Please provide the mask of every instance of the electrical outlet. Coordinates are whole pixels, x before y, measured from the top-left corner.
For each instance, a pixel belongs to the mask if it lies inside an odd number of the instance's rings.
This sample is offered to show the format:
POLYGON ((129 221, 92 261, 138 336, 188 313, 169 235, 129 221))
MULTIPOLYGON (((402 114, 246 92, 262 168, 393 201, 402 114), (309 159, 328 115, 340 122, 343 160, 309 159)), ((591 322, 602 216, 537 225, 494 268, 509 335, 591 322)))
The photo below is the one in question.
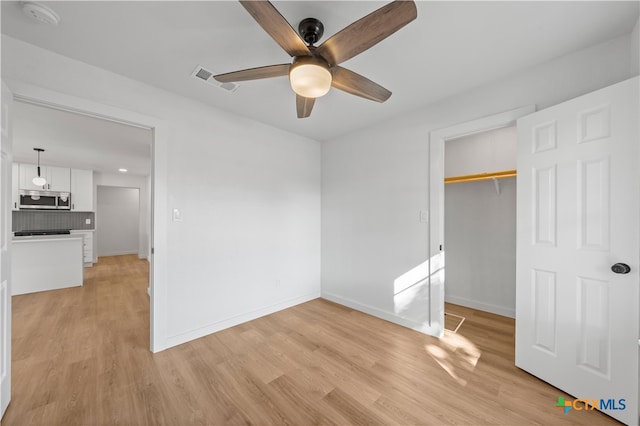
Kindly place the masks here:
POLYGON ((419 222, 422 223, 428 223, 429 221, 429 211, 427 210, 421 210, 419 216, 419 222))
POLYGON ((86 218, 85 220, 85 224, 89 225, 91 224, 91 220, 90 218, 86 218))

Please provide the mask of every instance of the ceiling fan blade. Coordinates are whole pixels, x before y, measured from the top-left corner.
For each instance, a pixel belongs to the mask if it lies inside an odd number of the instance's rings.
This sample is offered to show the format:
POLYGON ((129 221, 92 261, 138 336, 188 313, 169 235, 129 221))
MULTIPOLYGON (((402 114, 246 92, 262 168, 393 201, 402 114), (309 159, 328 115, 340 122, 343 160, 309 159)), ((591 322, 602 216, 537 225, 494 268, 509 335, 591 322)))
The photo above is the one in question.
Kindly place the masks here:
POLYGON ((372 81, 354 72, 340 66, 336 66, 332 68, 333 77, 332 82, 332 87, 360 97, 379 102, 384 102, 391 96, 392 92, 372 81))
POLYGON ((415 3, 411 0, 397 0, 380 8, 348 26, 325 41, 315 50, 331 65, 337 65, 349 59, 370 48, 395 32, 416 18, 417 14, 415 3))
POLYGON ((315 98, 307 98, 296 94, 296 102, 297 114, 298 118, 304 118, 309 117, 312 111, 315 102, 315 98))
POLYGON ((280 64, 278 65, 264 66, 215 75, 214 79, 223 83, 262 79, 288 75, 290 66, 290 64, 280 64))
POLYGON ((305 43, 287 21, 269 1, 263 0, 239 0, 242 5, 265 31, 292 57, 297 56, 305 56, 310 55, 310 51, 305 43))

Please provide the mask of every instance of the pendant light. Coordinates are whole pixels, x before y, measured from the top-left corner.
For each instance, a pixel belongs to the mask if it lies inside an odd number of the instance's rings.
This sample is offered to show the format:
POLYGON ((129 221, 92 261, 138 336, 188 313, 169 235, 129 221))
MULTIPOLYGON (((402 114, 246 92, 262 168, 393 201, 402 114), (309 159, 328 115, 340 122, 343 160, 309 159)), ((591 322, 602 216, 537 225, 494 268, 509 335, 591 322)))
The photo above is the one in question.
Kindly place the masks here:
POLYGON ((45 178, 41 176, 40 161, 40 153, 45 151, 41 148, 34 148, 34 150, 38 152, 37 172, 37 176, 32 179, 33 184, 37 186, 42 186, 46 185, 47 182, 45 178))

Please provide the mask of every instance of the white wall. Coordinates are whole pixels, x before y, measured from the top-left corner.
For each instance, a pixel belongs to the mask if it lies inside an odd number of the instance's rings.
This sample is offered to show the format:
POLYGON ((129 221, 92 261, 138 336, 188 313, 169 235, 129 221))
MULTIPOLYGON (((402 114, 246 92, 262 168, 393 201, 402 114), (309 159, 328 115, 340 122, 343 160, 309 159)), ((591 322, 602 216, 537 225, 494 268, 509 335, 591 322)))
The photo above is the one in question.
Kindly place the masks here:
POLYGON ((411 302, 400 309, 394 297, 394 280, 438 253, 438 240, 429 247, 429 225, 419 221, 419 210, 428 210, 428 150, 429 132, 435 130, 531 104, 544 108, 606 86, 630 77, 630 41, 626 36, 551 61, 516 75, 506 77, 495 83, 445 100, 387 122, 325 142, 322 147, 322 293, 324 297, 403 324, 412 323, 414 328, 421 329, 429 301, 425 292, 416 292, 411 302))
POLYGON ((515 318, 516 266, 516 178, 500 179, 500 194, 496 192, 492 181, 480 181, 445 185, 445 218, 444 227, 446 266, 445 301, 460 305, 515 318))
POLYGON ((127 188, 108 186, 98 186, 97 191, 96 227, 97 251, 97 257, 127 254, 139 254, 140 189, 136 188, 127 188))
POLYGON ((445 177, 459 176, 516 169, 516 146, 517 134, 515 126, 501 128, 465 136, 455 139, 447 140, 445 144, 445 160, 444 169, 445 177))
MULTIPOLYGON (((121 173, 117 174, 94 172, 94 193, 98 195, 98 187, 103 186, 129 188, 137 188, 139 191, 139 201, 140 203, 138 229, 137 233, 138 237, 138 256, 142 259, 148 259, 150 251, 151 220, 150 185, 150 177, 146 176, 139 176, 121 173)), ((97 210, 96 204, 96 228, 100 228, 100 214, 97 210)), ((99 243, 98 239, 94 243, 97 248, 99 243)), ((95 250, 96 256, 101 254, 95 250)), ((97 197, 95 199, 97 203, 97 197)))
POLYGON ((153 118, 162 126, 162 156, 156 153, 154 182, 156 194, 166 194, 166 200, 154 200, 154 204, 168 207, 155 213, 154 238, 157 244, 154 262, 165 288, 151 290, 158 297, 152 315, 157 333, 152 344, 159 350, 319 296, 320 289, 320 146, 318 142, 283 131, 123 77, 2 35, 2 76, 15 91, 26 84, 54 91, 46 96, 71 96, 102 105, 129 111, 153 118), (169 222, 171 208, 182 208, 183 222, 169 222), (160 255, 166 262, 156 262, 160 255))

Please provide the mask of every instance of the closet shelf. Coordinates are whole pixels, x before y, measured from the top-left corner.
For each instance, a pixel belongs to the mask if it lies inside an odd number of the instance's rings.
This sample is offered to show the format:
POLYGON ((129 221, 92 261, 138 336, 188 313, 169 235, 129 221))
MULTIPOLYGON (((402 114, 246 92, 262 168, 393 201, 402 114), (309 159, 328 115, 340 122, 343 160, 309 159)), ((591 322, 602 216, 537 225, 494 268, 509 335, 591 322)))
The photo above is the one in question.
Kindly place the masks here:
POLYGON ((515 170, 508 170, 486 173, 447 177, 444 180, 445 184, 459 183, 476 181, 514 177, 517 175, 517 171, 515 170))

